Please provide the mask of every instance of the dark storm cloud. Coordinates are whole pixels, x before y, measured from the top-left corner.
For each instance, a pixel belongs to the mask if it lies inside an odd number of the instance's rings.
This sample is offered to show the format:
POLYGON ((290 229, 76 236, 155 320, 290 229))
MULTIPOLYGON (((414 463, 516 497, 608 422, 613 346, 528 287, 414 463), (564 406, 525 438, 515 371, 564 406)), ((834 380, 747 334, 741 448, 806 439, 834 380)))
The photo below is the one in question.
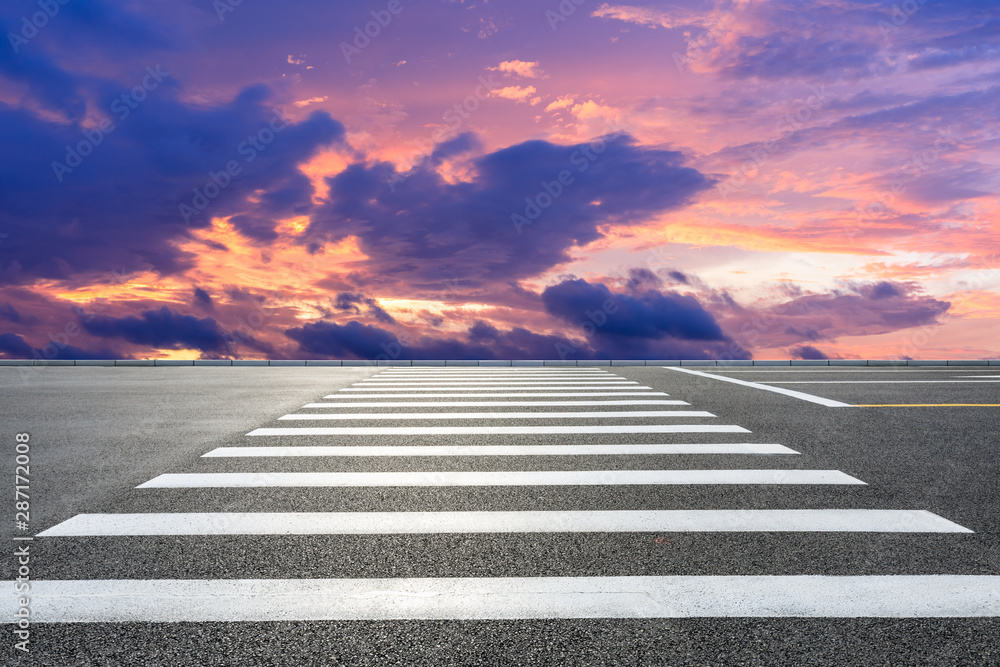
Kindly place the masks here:
POLYGON ((796 359, 811 360, 825 360, 830 358, 827 355, 815 347, 807 345, 801 345, 793 348, 789 351, 792 357, 796 359))
POLYGON ((477 322, 466 332, 465 339, 446 335, 436 337, 424 336, 413 341, 376 326, 351 321, 343 325, 329 322, 317 322, 286 330, 286 335, 299 343, 300 350, 308 355, 335 358, 382 359, 526 359, 550 359, 558 356, 558 347, 572 344, 565 337, 536 334, 520 327, 502 331, 485 322, 477 322))
POLYGON ((89 335, 105 338, 120 338, 134 344, 145 345, 152 347, 173 349, 194 348, 206 352, 220 352, 226 348, 226 335, 213 318, 197 318, 193 316, 177 314, 165 306, 157 310, 145 311, 140 317, 130 316, 119 318, 102 316, 81 320, 82 327, 89 335))
POLYGON ((487 322, 476 321, 461 337, 453 334, 425 335, 413 341, 382 328, 353 321, 345 323, 317 322, 286 330, 285 335, 299 343, 301 352, 311 355, 371 359, 618 359, 626 358, 659 359, 749 358, 748 352, 731 341, 722 331, 711 314, 704 310, 695 298, 651 289, 638 294, 614 294, 606 286, 572 278, 547 289, 541 295, 545 309, 569 325, 562 334, 539 334, 522 327, 503 330, 487 322))
POLYGON ((118 359, 127 357, 119 352, 108 348, 102 348, 95 351, 87 350, 71 345, 60 344, 50 341, 40 348, 36 348, 26 342, 20 335, 11 333, 0 334, 0 353, 12 359, 47 359, 66 360, 79 359, 83 360, 98 359, 118 359))
POLYGON ((207 310, 212 310, 214 307, 214 302, 210 294, 202 288, 196 287, 194 290, 194 305, 207 310))
POLYGON ((379 321, 385 323, 395 323, 394 318, 379 305, 376 300, 359 293, 342 292, 337 294, 335 304, 335 308, 342 311, 348 311, 357 314, 363 313, 360 307, 362 304, 367 308, 368 312, 379 321))
POLYGON ((19 311, 10 303, 6 303, 1 305, 0 306, 0 319, 2 319, 14 323, 22 323, 22 317, 19 311))
MULTIPOLYGON (((130 90, 106 79, 82 78, 73 82, 98 97, 106 121, 105 130, 79 122, 57 122, 23 108, 12 108, 0 103, 0 143, 5 153, 19 158, 0 162, 0 208, 5 212, 5 250, 14 261, 0 276, 0 283, 28 283, 37 279, 82 279, 121 266, 130 271, 149 268, 165 275, 188 267, 192 258, 169 242, 209 223, 210 217, 234 215, 233 226, 251 238, 265 241, 274 237, 275 220, 305 213, 311 208, 312 187, 297 166, 323 146, 341 140, 345 128, 322 111, 298 123, 288 122, 271 103, 272 93, 260 84, 244 89, 232 101, 214 106, 183 103, 179 87, 166 71, 151 66, 137 73, 138 80, 157 86, 133 110, 119 98, 130 90), (226 164, 236 164, 240 173, 229 178, 226 164), (247 202, 247 194, 259 191, 258 203, 247 202)), ((41 80, 53 99, 45 103, 48 108, 72 117, 61 78, 50 76, 41 80)))
POLYGON ((576 324, 597 318, 607 320, 598 326, 596 335, 603 337, 658 339, 666 337, 699 341, 722 341, 725 337, 714 317, 692 296, 661 292, 651 289, 635 296, 624 294, 613 294, 605 285, 589 283, 581 279, 568 280, 546 289, 541 296, 548 312, 571 324, 576 324), (603 312, 605 316, 591 315, 603 312))
POLYGON ((682 206, 713 182, 696 170, 683 166, 683 156, 677 152, 639 146, 628 135, 612 135, 593 143, 567 146, 531 140, 474 159, 475 181, 450 183, 423 164, 402 178, 390 164, 354 164, 330 180, 330 203, 313 215, 305 240, 336 239, 355 234, 372 267, 384 276, 424 285, 460 280, 467 289, 535 275, 569 259, 568 249, 600 239, 599 224, 639 222, 658 212, 682 206))

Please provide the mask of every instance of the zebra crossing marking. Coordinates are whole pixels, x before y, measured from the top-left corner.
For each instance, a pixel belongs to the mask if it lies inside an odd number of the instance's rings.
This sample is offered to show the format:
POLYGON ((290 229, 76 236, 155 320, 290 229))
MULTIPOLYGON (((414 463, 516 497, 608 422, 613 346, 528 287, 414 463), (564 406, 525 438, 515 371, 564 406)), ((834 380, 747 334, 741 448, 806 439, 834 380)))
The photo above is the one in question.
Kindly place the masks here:
POLYGON ((146 535, 315 535, 546 533, 769 532, 972 533, 969 529, 925 510, 831 509, 753 510, 726 509, 719 510, 501 511, 386 512, 170 513, 79 514, 41 533, 43 537, 137 536, 146 535))
MULTIPOLYGON (((722 617, 788 618, 951 618, 1000 616, 1000 576, 982 575, 794 576, 730 576, 510 577, 445 578, 130 580, 79 581, 32 581, 32 621, 37 622, 185 622, 371 620, 478 620, 576 618, 689 618, 722 617)), ((13 618, 17 598, 2 596, 1 613, 13 618)))
POLYGON ((733 425, 721 425, 700 424, 696 425, 617 425, 611 426, 599 425, 577 426, 475 426, 471 427, 455 426, 413 427, 304 427, 290 428, 274 427, 258 428, 246 435, 250 436, 287 436, 380 435, 396 436, 407 435, 518 435, 563 434, 688 433, 750 433, 748 429, 733 425))
POLYGON ((679 400, 633 399, 635 400, 602 400, 580 401, 420 401, 398 402, 389 401, 362 403, 308 403, 302 408, 337 408, 360 407, 370 408, 393 407, 529 407, 537 406, 548 407, 618 406, 656 405, 669 406, 687 406, 691 403, 679 400))
POLYGON ((657 411, 567 412, 489 412, 485 413, 461 412, 401 413, 295 413, 282 416, 278 420, 449 420, 476 419, 485 421, 495 419, 617 419, 650 418, 708 418, 715 417, 714 413, 691 410, 659 410, 657 411))
POLYGON ((382 394, 375 396, 361 394, 357 395, 343 394, 330 394, 322 397, 326 399, 356 399, 387 398, 516 398, 543 397, 601 397, 624 396, 670 396, 666 393, 657 391, 643 391, 599 392, 584 391, 576 392, 551 392, 525 391, 514 393, 487 393, 459 394, 443 393, 439 394, 429 393, 408 393, 382 394))
POLYGON ((206 457, 338 457, 393 456, 397 457, 420 456, 577 456, 600 455, 719 454, 752 454, 761 455, 784 454, 800 454, 794 450, 779 444, 735 443, 709 443, 705 444, 682 444, 566 445, 535 445, 405 446, 357 446, 219 447, 201 456, 206 457))
POLYGON ((823 485, 865 485, 862 481, 836 470, 789 469, 785 470, 739 469, 717 470, 585 470, 555 471, 491 471, 351 472, 172 473, 160 475, 136 487, 140 489, 149 488, 331 487, 403 487, 493 486, 674 485, 823 485))

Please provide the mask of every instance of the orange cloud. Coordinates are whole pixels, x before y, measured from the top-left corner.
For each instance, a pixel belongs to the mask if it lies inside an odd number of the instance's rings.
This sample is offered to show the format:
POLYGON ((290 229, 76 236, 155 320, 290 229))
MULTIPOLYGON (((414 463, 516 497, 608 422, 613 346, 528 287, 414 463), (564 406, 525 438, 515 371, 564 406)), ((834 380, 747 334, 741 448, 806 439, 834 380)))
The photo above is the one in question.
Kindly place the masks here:
POLYGON ((518 103, 530 102, 531 105, 537 105, 542 99, 535 96, 537 91, 534 86, 521 87, 519 86, 509 86, 490 92, 494 96, 512 100, 518 103))
POLYGON ((529 62, 518 60, 502 61, 497 67, 489 67, 488 70, 503 72, 506 76, 515 75, 524 78, 538 78, 544 75, 539 69, 539 62, 529 62))

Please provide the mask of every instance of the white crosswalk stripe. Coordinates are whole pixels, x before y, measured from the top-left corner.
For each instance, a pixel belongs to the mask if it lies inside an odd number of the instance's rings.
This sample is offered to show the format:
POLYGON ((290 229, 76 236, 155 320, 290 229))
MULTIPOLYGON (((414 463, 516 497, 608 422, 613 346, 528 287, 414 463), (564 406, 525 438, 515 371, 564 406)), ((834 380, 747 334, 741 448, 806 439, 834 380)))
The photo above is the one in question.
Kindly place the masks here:
POLYGON ((648 433, 654 434, 671 433, 750 433, 747 429, 734 425, 716 425, 712 424, 696 425, 655 424, 657 425, 639 425, 541 426, 475 426, 469 427, 451 426, 409 427, 316 427, 260 428, 250 432, 248 436, 285 436, 384 435, 391 436, 414 435, 504 435, 605 434, 648 433))
POLYGON ((406 407, 564 407, 601 406, 636 406, 641 405, 684 406, 691 405, 685 401, 675 400, 648 400, 637 399, 633 400, 552 401, 421 401, 393 402, 389 401, 362 403, 355 402, 349 403, 310 403, 303 406, 305 408, 354 408, 363 407, 367 408, 406 407))
POLYGON ((179 535, 240 534, 274 535, 281 534, 391 534, 599 532, 876 532, 967 533, 971 531, 926 511, 890 510, 662 510, 658 511, 472 512, 418 512, 258 513, 85 514, 77 516, 44 532, 43 536, 179 535))
POLYGON ((682 410, 660 410, 662 411, 572 412, 494 412, 488 413, 476 412, 386 413, 299 413, 284 415, 278 420, 450 420, 473 419, 479 420, 502 419, 610 419, 715 417, 712 413, 704 411, 682 410))
POLYGON ((565 386, 561 383, 546 383, 530 384, 522 382, 482 384, 474 386, 453 386, 437 384, 431 385, 419 385, 415 383, 409 383, 390 386, 356 386, 339 390, 346 393, 357 392, 371 392, 406 391, 410 392, 433 391, 461 391, 465 392, 476 391, 505 390, 509 391, 516 390, 548 389, 553 390, 558 389, 563 391, 574 390, 622 389, 649 390, 649 386, 638 386, 634 383, 626 384, 573 383, 572 386, 565 386))
POLYGON ((203 457, 255 457, 376 456, 579 456, 592 455, 715 454, 797 454, 799 453, 781 444, 736 443, 708 443, 704 444, 656 444, 592 445, 524 445, 418 446, 397 445, 393 446, 357 446, 221 447, 206 453, 203 457))
MULTIPOLYGON (((561 388, 565 390, 558 392, 536 391, 528 391, 513 393, 476 393, 464 394, 442 393, 407 393, 379 394, 377 398, 505 398, 550 397, 600 397, 623 396, 659 396, 664 397, 670 395, 664 392, 652 391, 617 391, 613 392, 601 391, 566 391, 567 388, 561 388)), ((372 399, 372 395, 331 394, 323 397, 327 399, 372 399)))
POLYGON ((619 386, 624 385, 636 385, 638 382, 621 379, 558 379, 554 380, 530 379, 524 379, 485 380, 481 379, 471 380, 417 380, 377 379, 358 382, 355 386, 434 386, 441 385, 445 386, 466 385, 513 385, 517 384, 532 385, 560 385, 582 383, 619 386))
POLYGON ((744 576, 547 577, 364 579, 35 581, 33 615, 37 622, 165 622, 372 620, 448 619, 465 620, 577 618, 666 618, 711 617, 825 618, 877 617, 882 618, 984 617, 1000 616, 1000 577, 983 575, 809 576, 744 576))
MULTIPOLYGON (((468 494, 478 488, 503 487, 535 499, 549 487, 562 487, 561 493, 621 493, 625 488, 842 487, 846 494, 867 484, 843 471, 812 468, 801 453, 782 444, 745 442, 749 430, 740 425, 710 423, 712 411, 675 409, 690 403, 600 368, 390 367, 302 407, 306 411, 277 417, 283 426, 262 426, 246 434, 264 443, 214 447, 199 458, 201 472, 163 473, 139 485, 136 492, 165 498, 184 489, 236 489, 243 494, 348 493, 348 489, 425 488, 468 494), (622 434, 741 434, 744 441, 613 443, 587 439, 622 434), (504 458, 512 466, 533 461, 546 470, 452 469, 471 461, 477 466, 504 458), (400 426, 299 426, 298 421, 396 421, 400 426), (608 469, 576 469, 560 457, 604 456, 608 469), (650 468, 663 455, 682 462, 677 469, 650 468), (470 420, 475 425, 418 425, 431 420, 470 420), (544 436, 578 435, 582 441, 556 444, 544 436), (726 458, 718 467, 690 462, 726 458), (495 419, 522 422, 514 425, 491 425, 495 419), (336 469, 368 464, 373 470, 336 469), (564 407, 590 408, 577 411, 552 411, 564 407), (781 467, 800 460, 804 467, 781 467), (439 436, 471 436, 466 441, 439 436)), ((1000 614, 1000 577, 973 575, 797 576, 599 576, 368 578, 297 579, 292 572, 288 578, 46 580, 33 582, 33 620, 41 623, 421 619, 486 619, 746 617, 866 617, 995 616, 1000 614)), ((973 531, 929 511, 917 509, 815 508, 597 509, 593 507, 540 510, 526 498, 527 509, 414 511, 231 511, 233 504, 216 511, 79 514, 38 534, 42 539, 188 537, 439 535, 641 533, 964 534, 973 531)), ((0 597, 0 614, 12 610, 13 597, 0 597)))
POLYGON ((825 470, 638 470, 467 472, 394 472, 210 473, 162 474, 136 488, 319 487, 383 486, 392 487, 417 486, 571 486, 598 485, 607 486, 630 485, 757 484, 862 484, 864 483, 839 471, 825 470))

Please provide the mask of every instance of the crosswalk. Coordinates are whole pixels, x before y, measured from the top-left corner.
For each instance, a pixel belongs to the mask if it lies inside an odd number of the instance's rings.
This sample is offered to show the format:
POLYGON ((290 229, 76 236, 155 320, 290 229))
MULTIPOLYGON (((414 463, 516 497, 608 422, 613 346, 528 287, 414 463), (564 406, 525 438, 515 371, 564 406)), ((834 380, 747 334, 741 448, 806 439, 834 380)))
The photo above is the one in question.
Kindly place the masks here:
MULTIPOLYGON (((717 423, 718 417, 683 400, 599 368, 400 367, 387 369, 275 420, 283 426, 263 426, 249 432, 241 445, 215 447, 202 455, 206 463, 227 466, 215 472, 164 472, 137 486, 137 493, 179 494, 191 489, 240 489, 259 494, 297 493, 304 489, 461 489, 503 487, 534 498, 551 490, 593 487, 597 493, 613 494, 628 487, 843 488, 845 494, 868 485, 845 471, 811 468, 802 453, 781 443, 757 442, 743 425, 717 423), (675 455, 700 462, 696 468, 647 469, 641 457, 675 455), (372 471, 322 471, 322 467, 340 462, 371 465, 372 471), (495 461, 546 462, 544 469, 511 470, 495 461), (631 461, 631 467, 596 467, 591 457, 631 461), (712 466, 720 457, 736 457, 743 466, 712 466), (298 463, 320 470, 286 470, 298 463), (345 422, 337 426, 312 426, 317 422, 345 422), (405 470, 384 470, 394 460, 405 470), (463 461, 471 470, 453 469, 463 461)), ((33 582, 33 614, 36 622, 124 622, 324 620, 744 617, 963 617, 1000 615, 1000 577, 970 575, 921 575, 619 576, 298 578, 293 571, 287 578, 137 579, 49 580, 33 582)), ((198 512, 79 514, 40 533, 44 539, 253 536, 324 536, 549 534, 568 537, 610 533, 885 533, 969 534, 972 530, 921 508, 746 508, 504 509, 472 506, 458 510, 424 511, 234 511, 202 506, 198 512)))

